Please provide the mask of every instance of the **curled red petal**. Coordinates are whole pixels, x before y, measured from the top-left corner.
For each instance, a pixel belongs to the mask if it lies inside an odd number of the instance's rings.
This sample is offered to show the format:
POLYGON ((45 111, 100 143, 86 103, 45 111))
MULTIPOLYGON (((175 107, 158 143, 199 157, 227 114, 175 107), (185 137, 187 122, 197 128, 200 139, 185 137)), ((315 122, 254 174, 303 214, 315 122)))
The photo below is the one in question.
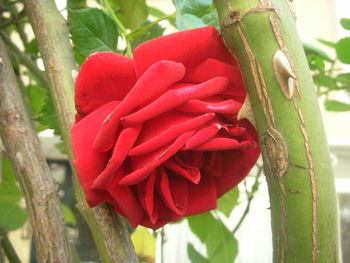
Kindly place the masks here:
POLYGON ((119 126, 120 118, 136 108, 148 100, 159 94, 171 85, 183 78, 185 71, 183 64, 162 60, 151 66, 138 80, 134 86, 121 102, 111 113, 105 120, 94 142, 94 148, 101 151, 108 151, 113 146, 119 126))
POLYGON ((246 141, 240 142, 234 139, 228 138, 214 138, 210 140, 192 149, 192 150, 199 151, 221 151, 225 150, 242 149, 248 149, 254 147, 253 143, 249 141, 246 141))
POLYGON ((246 93, 240 71, 238 66, 231 65, 218 60, 212 58, 208 58, 194 69, 188 73, 187 78, 188 81, 194 83, 200 83, 208 80, 214 77, 222 76, 228 78, 230 82, 229 88, 227 89, 225 93, 236 96, 245 96, 246 93))
MULTIPOLYGON (((208 173, 209 174, 216 177, 220 177, 222 175, 223 171, 223 156, 221 152, 215 151, 216 152, 212 152, 210 158, 209 162, 207 163, 206 170, 208 173)), ((225 171, 228 172, 230 171, 225 171)))
POLYGON ((202 100, 192 99, 194 100, 190 100, 184 104, 177 108, 177 109, 185 112, 196 113, 202 113, 211 112, 223 114, 237 114, 241 108, 242 104, 231 99, 230 100, 226 100, 215 103, 203 101, 202 100))
POLYGON ((184 166, 180 164, 173 159, 170 159, 164 163, 164 166, 168 169, 174 172, 174 175, 179 176, 181 176, 193 183, 196 184, 197 184, 200 182, 201 176, 199 169, 193 166, 184 166))
POLYGON ((219 60, 231 65, 236 65, 236 62, 225 46, 218 32, 213 26, 187 30, 161 37, 143 43, 133 51, 137 76, 141 76, 150 66, 160 60, 164 59, 182 63, 186 68, 187 72, 189 72, 209 57, 219 60))
POLYGON ((235 136, 240 136, 244 134, 246 132, 246 128, 238 126, 236 127, 228 127, 228 133, 231 135, 237 137, 235 136))
POLYGON ((138 198, 133 189, 128 186, 119 185, 120 178, 124 177, 125 171, 121 168, 117 173, 112 184, 108 188, 108 193, 112 196, 117 208, 118 208, 119 213, 125 217, 129 220, 133 227, 137 227, 141 222, 146 215, 140 203, 138 198))
POLYGON ((136 77, 133 59, 111 52, 98 52, 88 57, 88 58, 83 64, 76 80, 75 87, 75 103, 78 114, 76 118, 80 119, 84 117, 101 106, 111 101, 118 100, 122 100, 136 82, 136 77))
POLYGON ((93 141, 104 118, 119 102, 117 101, 112 102, 108 103, 95 111, 74 125, 71 130, 73 151, 76 158, 74 163, 76 167, 79 181, 83 188, 88 202, 90 206, 96 206, 108 199, 109 195, 106 191, 101 191, 93 190, 91 186, 96 178, 104 169, 108 160, 108 153, 100 153, 92 148, 93 141))
POLYGON ((125 176, 120 182, 121 185, 132 185, 136 184, 140 182, 149 176, 149 175, 153 170, 154 169, 163 163, 170 158, 185 145, 186 141, 193 135, 195 131, 190 131, 183 134, 176 139, 175 142, 168 147, 162 150, 159 155, 155 159, 151 160, 150 161, 148 165, 133 172, 125 176))
POLYGON ((208 97, 216 94, 224 90, 227 86, 228 82, 227 78, 223 77, 217 77, 200 84, 193 86, 189 86, 170 90, 161 96, 157 99, 138 111, 134 113, 122 118, 123 125, 134 125, 146 121, 174 108, 178 106, 183 104, 189 100, 194 99, 200 99, 208 97))
POLYGON ((146 154, 159 148, 169 143, 183 133, 196 128, 206 123, 215 117, 215 113, 207 113, 181 123, 175 125, 169 128, 161 134, 154 137, 150 139, 135 147, 130 151, 129 156, 133 156, 137 155, 146 154))
POLYGON ((170 179, 164 168, 161 169, 160 192, 165 205, 174 212, 179 215, 184 215, 187 208, 188 202, 188 188, 186 180, 179 177, 173 177, 170 179))
POLYGON ((203 144, 211 139, 217 134, 220 129, 221 128, 219 124, 213 124, 215 125, 211 125, 200 130, 189 139, 186 144, 184 148, 184 150, 188 150, 193 149, 203 144))
POLYGON ((157 176, 157 172, 155 169, 151 174, 148 179, 144 181, 137 184, 137 190, 139 197, 139 199, 142 205, 150 219, 152 224, 155 224, 158 219, 158 212, 156 208, 155 210, 155 192, 154 194, 155 188, 155 184, 157 176))
POLYGON ((107 166, 99 176, 95 180, 92 186, 93 189, 106 189, 113 179, 113 177, 116 172, 122 164, 126 158, 130 150, 133 146, 141 130, 142 125, 137 125, 139 126, 130 127, 123 130, 120 134, 114 147, 113 153, 107 164, 107 166))

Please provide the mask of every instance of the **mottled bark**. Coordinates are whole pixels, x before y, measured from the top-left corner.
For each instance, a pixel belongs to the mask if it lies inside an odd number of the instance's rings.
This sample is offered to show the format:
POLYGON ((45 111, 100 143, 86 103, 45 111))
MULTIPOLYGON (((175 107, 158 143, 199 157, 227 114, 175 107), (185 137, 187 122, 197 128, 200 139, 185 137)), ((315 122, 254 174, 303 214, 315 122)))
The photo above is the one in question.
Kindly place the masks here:
POLYGON ((60 210, 60 202, 57 193, 58 188, 54 181, 47 164, 45 158, 40 150, 38 139, 27 114, 21 94, 16 82, 16 78, 4 44, 0 38, 0 133, 7 153, 15 170, 16 176, 26 200, 26 206, 29 213, 29 217, 33 228, 37 251, 37 256, 40 262, 71 262, 71 255, 62 214, 60 210))

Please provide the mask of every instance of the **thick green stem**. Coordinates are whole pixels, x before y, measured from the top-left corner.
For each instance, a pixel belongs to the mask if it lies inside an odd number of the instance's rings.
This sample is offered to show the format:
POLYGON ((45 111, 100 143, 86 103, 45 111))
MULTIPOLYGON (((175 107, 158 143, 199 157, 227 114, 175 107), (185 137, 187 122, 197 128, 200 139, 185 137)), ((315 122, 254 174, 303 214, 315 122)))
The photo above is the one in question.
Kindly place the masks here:
MULTIPOLYGON (((45 66, 53 99, 58 117, 61 130, 71 164, 73 164, 74 157, 72 151, 71 142, 70 129, 74 122, 74 83, 72 77, 72 72, 75 68, 75 64, 70 43, 67 23, 58 11, 54 0, 24 0, 25 7, 33 28, 45 66)), ((128 231, 122 218, 114 213, 113 209, 104 205, 91 209, 88 206, 85 200, 84 194, 76 178, 74 178, 75 192, 78 207, 88 224, 95 240, 102 262, 127 262, 133 263, 138 261, 134 251, 129 235, 128 231)), ((72 165, 73 170, 75 174, 74 166, 72 165)))
POLYGON ((314 87, 302 46, 297 34, 294 20, 289 1, 281 0, 216 0, 221 26, 221 31, 226 44, 238 60, 249 96, 245 104, 245 110, 241 112, 240 117, 249 119, 254 122, 258 131, 264 163, 264 169, 268 184, 271 207, 274 255, 274 262, 295 262, 330 263, 339 262, 338 247, 338 225, 336 195, 332 170, 327 143, 314 87), (249 104, 251 104, 253 116, 249 114, 249 104))

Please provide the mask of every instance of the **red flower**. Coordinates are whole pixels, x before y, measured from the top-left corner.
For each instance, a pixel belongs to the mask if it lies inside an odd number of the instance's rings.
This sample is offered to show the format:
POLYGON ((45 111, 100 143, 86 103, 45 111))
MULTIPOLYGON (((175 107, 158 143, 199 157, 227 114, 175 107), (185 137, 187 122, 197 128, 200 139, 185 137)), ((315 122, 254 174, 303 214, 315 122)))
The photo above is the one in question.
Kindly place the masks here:
POLYGON ((237 115, 246 94, 237 64, 224 45, 213 26, 181 32, 158 38, 144 43, 134 50, 134 59, 109 52, 102 52, 91 55, 83 65, 76 82, 76 96, 77 122, 72 129, 73 147, 76 159, 75 163, 80 182, 85 192, 88 203, 93 207, 105 202, 113 204, 116 211, 128 219, 135 228, 139 224, 156 229, 171 221, 175 221, 182 217, 207 211, 216 208, 218 198, 238 184, 247 174, 256 161, 260 153, 254 129, 247 121, 237 121, 237 115))

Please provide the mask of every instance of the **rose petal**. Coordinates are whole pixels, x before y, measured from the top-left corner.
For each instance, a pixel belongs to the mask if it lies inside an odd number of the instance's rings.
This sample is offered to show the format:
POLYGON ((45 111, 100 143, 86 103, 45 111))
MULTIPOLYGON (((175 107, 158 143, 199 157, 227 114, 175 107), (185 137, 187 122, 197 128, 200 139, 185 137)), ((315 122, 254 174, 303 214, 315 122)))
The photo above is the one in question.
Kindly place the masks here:
POLYGON ((219 180, 216 181, 218 196, 219 197, 237 185, 240 181, 244 179, 247 175, 256 162, 260 155, 260 148, 256 142, 258 141, 256 132, 252 126, 246 121, 239 123, 247 129, 247 131, 243 136, 255 146, 252 148, 248 148, 243 151, 223 151, 223 172, 219 180))
POLYGON ((205 212, 217 208, 217 193, 215 184, 211 176, 203 175, 203 178, 198 185, 192 184, 188 184, 188 193, 189 191, 188 200, 188 205, 187 210, 185 214, 187 216, 205 212))
POLYGON ((153 225, 154 224, 155 224, 158 218, 158 213, 157 209, 154 209, 155 203, 154 197, 155 185, 156 180, 158 172, 155 169, 148 178, 142 182, 140 182, 137 186, 137 190, 141 204, 149 217, 153 225))
POLYGON ((130 150, 133 146, 141 130, 142 125, 138 125, 138 126, 127 128, 122 131, 119 136, 113 151, 112 157, 108 160, 107 166, 104 170, 95 180, 92 186, 93 189, 106 189, 113 179, 113 176, 122 164, 126 158, 130 150))
POLYGON ((222 175, 223 169, 223 156, 221 152, 216 151, 211 153, 210 160, 207 164, 206 169, 205 169, 208 173, 209 174, 215 177, 219 177, 222 175))
POLYGON ((126 172, 121 168, 116 175, 113 182, 108 188, 109 193, 113 198, 121 214, 129 220, 133 227, 137 227, 141 222, 145 215, 145 213, 139 201, 135 192, 131 187, 127 186, 119 185, 119 182, 126 172))
POLYGON ((259 150, 253 149, 255 150, 243 151, 245 152, 237 151, 228 151, 224 154, 223 161, 223 172, 220 178, 216 179, 218 198, 234 187, 244 179, 247 175, 253 166, 256 162, 260 154, 259 150))
POLYGON ((164 163, 164 166, 168 169, 172 171, 176 176, 181 176, 193 183, 196 184, 198 184, 201 178, 201 174, 198 168, 192 166, 186 165, 187 166, 182 165, 174 160, 175 159, 170 159, 164 163))
POLYGON ((78 113, 76 117, 81 118, 95 110, 101 106, 111 101, 118 100, 122 100, 129 91, 136 81, 133 59, 111 52, 98 52, 88 57, 82 66, 76 81, 75 88, 75 104, 78 113))
POLYGON ((245 96, 246 92, 244 86, 240 71, 238 66, 234 66, 223 62, 216 59, 209 58, 207 59, 187 74, 187 80, 192 83, 199 83, 204 82, 215 77, 226 77, 230 82, 229 88, 226 90, 225 94, 230 94, 236 96, 245 96))
POLYGON ((135 147, 130 151, 129 156, 133 156, 137 155, 146 154, 159 148, 169 143, 182 134, 188 131, 196 128, 204 124, 214 118, 216 114, 210 113, 193 118, 189 120, 182 123, 177 124, 171 127, 162 133, 143 143, 135 147))
POLYGON ((179 215, 184 215, 187 208, 188 202, 188 191, 187 180, 180 177, 174 176, 170 176, 171 177, 169 180, 169 176, 164 169, 165 168, 161 169, 160 192, 165 205, 174 212, 179 215))
POLYGON ((227 100, 221 101, 217 103, 212 103, 200 100, 194 99, 190 100, 184 104, 179 107, 177 107, 177 109, 185 112, 196 113, 204 113, 211 112, 225 114, 237 114, 241 108, 242 104, 233 100, 227 100))
POLYGON ((105 120, 94 142, 94 148, 103 151, 108 151, 113 146, 117 132, 118 131, 120 118, 128 113, 148 100, 159 94, 168 87, 182 78, 185 72, 185 70, 182 64, 164 60, 156 63, 149 68, 141 78, 139 78, 135 85, 121 102, 111 113, 105 120))
POLYGON ((117 101, 113 101, 101 107, 73 126, 71 130, 73 149, 76 159, 74 163, 76 167, 79 180, 84 190, 88 202, 90 206, 95 206, 105 201, 109 198, 109 194, 104 191, 99 191, 91 189, 91 186, 96 178, 104 169, 108 160, 108 156, 107 153, 101 153, 93 149, 92 146, 94 139, 103 120, 108 114, 119 102, 117 101))
POLYGON ((214 125, 211 125, 200 130, 189 139, 186 144, 183 150, 189 150, 198 147, 198 146, 203 144, 214 137, 218 132, 220 129, 220 125, 218 124, 214 125))
POLYGON ((238 127, 229 127, 228 129, 228 133, 233 136, 237 137, 242 135, 246 132, 246 128, 237 126, 238 127))
POLYGON ((240 142, 234 139, 228 138, 214 138, 200 145, 193 148, 192 149, 192 150, 197 151, 217 151, 232 150, 234 149, 239 150, 252 148, 254 145, 251 141, 246 141, 240 142))
MULTIPOLYGON (((150 160, 146 162, 146 166, 131 173, 123 178, 120 182, 120 184, 125 185, 131 185, 136 184, 148 177, 149 174, 157 167, 173 156, 178 151, 182 148, 188 139, 193 135, 195 131, 190 131, 183 134, 176 139, 175 142, 168 147, 164 149, 159 153, 162 153, 155 158, 151 159, 150 160)), ((147 159, 147 154, 146 157, 147 159)))
POLYGON ((145 42, 133 51, 137 76, 141 76, 151 65, 160 60, 165 59, 182 63, 186 68, 186 72, 190 72, 194 68, 209 57, 219 60, 231 65, 236 65, 236 62, 225 46, 216 29, 210 26, 211 27, 206 27, 183 31, 158 38, 145 42))
POLYGON ((192 99, 200 99, 208 97, 216 94, 223 90, 227 87, 228 81, 225 77, 217 77, 203 83, 193 86, 186 87, 175 89, 170 90, 162 95, 157 99, 138 111, 125 117, 121 118, 123 125, 135 125, 142 122, 146 121, 174 108, 192 99))

